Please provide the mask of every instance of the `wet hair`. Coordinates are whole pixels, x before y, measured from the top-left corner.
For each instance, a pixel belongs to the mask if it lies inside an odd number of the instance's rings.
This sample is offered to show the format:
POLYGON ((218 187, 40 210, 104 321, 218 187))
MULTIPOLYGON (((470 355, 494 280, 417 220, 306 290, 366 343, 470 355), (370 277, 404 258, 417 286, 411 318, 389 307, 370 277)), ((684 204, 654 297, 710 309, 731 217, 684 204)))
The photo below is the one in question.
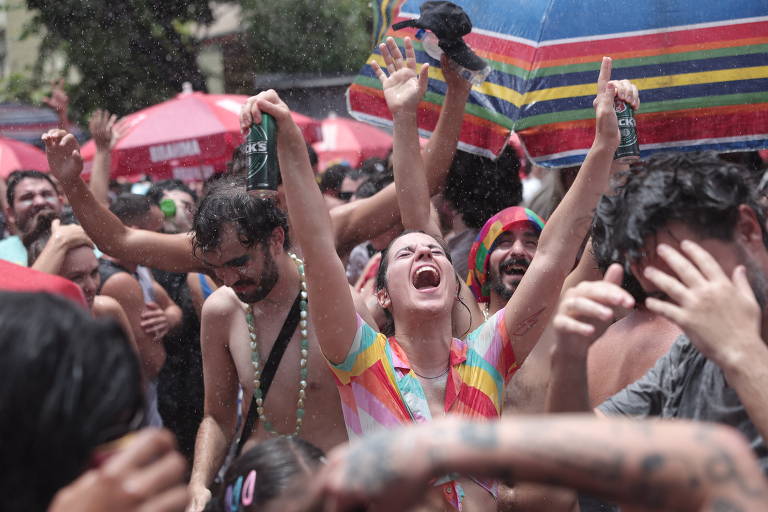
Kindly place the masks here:
POLYGON ((284 491, 290 488, 300 477, 310 475, 316 471, 324 461, 324 453, 318 448, 304 440, 292 436, 286 437, 282 436, 264 441, 235 460, 226 472, 219 491, 206 506, 205 512, 250 512, 260 510, 284 491))
POLYGON ((234 224, 240 241, 245 247, 252 247, 268 240, 275 228, 281 227, 285 234, 283 247, 286 249, 290 248, 289 228, 286 214, 278 206, 274 198, 250 195, 246 190, 245 176, 229 175, 213 182, 199 204, 193 220, 193 245, 195 253, 212 251, 218 248, 223 227, 228 224, 234 224))
POLYGON ((133 225, 140 224, 149 212, 153 204, 150 199, 146 196, 138 194, 126 193, 118 196, 112 203, 109 208, 111 212, 119 218, 124 225, 133 225))
POLYGON ((197 201, 197 197, 196 193, 180 180, 176 179, 170 179, 154 183, 147 193, 147 198, 154 204, 159 206, 160 202, 163 198, 165 192, 176 190, 189 194, 195 204, 197 201))
POLYGON ((604 195, 598 204, 592 228, 593 251, 597 260, 605 266, 612 262, 620 262, 628 273, 630 264, 642 258, 644 243, 672 220, 682 222, 701 237, 732 241, 741 205, 749 206, 755 213, 763 234, 763 241, 768 246, 765 224, 765 214, 760 202, 754 177, 741 165, 724 161, 713 152, 691 152, 687 153, 664 153, 653 156, 645 163, 619 177, 619 184, 611 195, 604 195))
POLYGON ((56 492, 79 476, 86 468, 94 448, 128 433, 133 419, 143 417, 144 400, 138 359, 120 327, 113 321, 93 319, 86 311, 66 299, 48 294, 0 292, 0 372, 4 377, 0 389, 0 458, 7 469, 0 480, 4 511, 45 510, 56 492))
POLYGON ((376 157, 372 157, 365 160, 359 167, 359 172, 366 176, 371 177, 386 173, 391 173, 391 169, 388 169, 387 160, 376 157))
POLYGON ((373 196, 395 180, 392 173, 386 171, 381 173, 373 175, 360 184, 355 192, 355 196, 358 198, 365 198, 373 196))
POLYGON ((481 229, 487 220, 496 213, 508 207, 518 205, 522 200, 522 184, 519 177, 519 158, 514 149, 509 145, 495 161, 488 158, 461 151, 457 151, 447 177, 444 195, 456 212, 460 213, 465 224, 470 228, 481 229))
POLYGON ((22 180, 27 179, 31 179, 44 180, 50 183, 56 193, 59 194, 59 190, 57 185, 48 174, 34 170, 18 170, 9 174, 6 180, 6 197, 9 208, 12 208, 15 197, 15 189, 22 180))
POLYGON ((337 194, 339 191, 345 177, 351 172, 351 168, 347 165, 343 164, 337 164, 326 168, 320 176, 319 184, 321 192, 325 194, 328 193, 337 194))

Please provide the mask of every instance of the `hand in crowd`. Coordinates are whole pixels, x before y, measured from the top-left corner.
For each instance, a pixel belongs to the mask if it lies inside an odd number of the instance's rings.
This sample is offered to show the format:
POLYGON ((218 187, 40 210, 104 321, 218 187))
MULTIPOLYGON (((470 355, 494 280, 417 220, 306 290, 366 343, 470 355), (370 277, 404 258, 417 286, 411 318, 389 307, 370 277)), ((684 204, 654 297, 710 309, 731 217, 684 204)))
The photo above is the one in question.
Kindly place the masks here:
POLYGON ((428 82, 428 64, 424 64, 418 70, 415 56, 415 52, 410 38, 405 37, 405 47, 406 55, 405 60, 393 37, 388 37, 386 43, 379 46, 389 76, 385 73, 376 61, 370 62, 375 74, 382 83, 385 99, 390 111, 394 115, 404 112, 415 112, 426 91, 428 82))
POLYGON ((89 129, 98 150, 103 151, 108 151, 112 148, 116 138, 114 130, 117 120, 117 116, 108 112, 109 111, 99 109, 92 114, 89 120, 89 129))
POLYGON ((73 135, 64 130, 59 129, 50 130, 42 136, 45 147, 51 174, 61 182, 71 182, 79 178, 83 168, 83 161, 80 151, 79 143, 73 135))
POLYGON ((65 82, 63 78, 61 78, 52 82, 52 87, 51 96, 42 99, 42 101, 56 112, 60 122, 60 128, 66 129, 69 123, 68 116, 69 97, 68 96, 64 89, 65 82))
POLYGON ((601 140, 618 146, 620 135, 617 118, 615 114, 614 103, 616 99, 624 101, 637 111, 640 107, 639 93, 637 87, 628 80, 610 80, 612 69, 612 59, 604 56, 601 65, 597 85, 597 95, 593 102, 593 106, 596 111, 596 141, 601 140))
POLYGON ((297 133, 301 136, 301 132, 292 117, 290 109, 274 90, 270 89, 248 98, 245 103, 241 108, 240 115, 240 128, 243 133, 247 133, 250 129, 251 125, 261 123, 261 113, 262 111, 271 115, 275 118, 278 130, 281 135, 291 130, 297 133))
POLYGON ((552 323, 558 338, 558 343, 572 350, 585 354, 594 341, 600 337, 614 320, 616 311, 620 308, 630 308, 634 306, 634 298, 621 287, 623 270, 619 264, 613 264, 608 269, 603 279, 599 281, 583 282, 565 292, 552 323))
POLYGON ((646 267, 643 272, 644 277, 667 296, 668 300, 650 297, 645 301, 648 309, 665 317, 680 326, 701 353, 722 367, 728 367, 729 362, 747 356, 751 351, 749 346, 759 346, 763 343, 760 334, 761 310, 749 281, 746 268, 742 264, 735 268, 731 277, 727 276, 713 256, 696 243, 687 240, 680 243, 680 251, 666 244, 658 244, 657 255, 671 270, 671 275, 651 266, 646 267))
POLYGON ((142 313, 140 326, 145 333, 157 340, 161 339, 168 333, 170 326, 168 319, 164 310, 157 304, 153 302, 146 303, 146 308, 142 313))
POLYGON ((81 226, 74 224, 62 225, 60 219, 54 219, 51 224, 51 240, 60 245, 65 250, 67 250, 86 245, 93 247, 93 243, 81 226))
POLYGON ((186 463, 181 455, 176 452, 171 434, 166 431, 148 429, 141 432, 123 448, 98 469, 89 470, 68 486, 58 492, 47 512, 166 512, 183 511, 188 501, 188 494, 184 485, 186 463))
POLYGON ((472 83, 460 76, 458 72, 458 68, 454 61, 445 54, 443 54, 440 59, 441 63, 441 70, 448 89, 450 91, 461 91, 467 93, 472 87, 472 83))

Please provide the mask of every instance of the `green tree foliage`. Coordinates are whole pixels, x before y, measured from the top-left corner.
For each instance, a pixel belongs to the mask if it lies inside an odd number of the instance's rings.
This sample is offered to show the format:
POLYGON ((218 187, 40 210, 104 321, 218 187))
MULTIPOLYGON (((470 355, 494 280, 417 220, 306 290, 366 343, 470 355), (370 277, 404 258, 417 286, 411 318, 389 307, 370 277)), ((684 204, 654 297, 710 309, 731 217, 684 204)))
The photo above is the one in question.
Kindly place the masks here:
POLYGON ((205 82, 196 62, 196 48, 194 39, 184 32, 185 23, 194 21, 203 24, 211 23, 212 15, 206 0, 27 0, 28 8, 38 10, 30 30, 44 34, 40 62, 55 52, 63 54, 66 60, 66 66, 74 68, 82 80, 76 87, 68 87, 72 105, 71 112, 79 114, 81 120, 96 108, 105 108, 122 115, 164 100, 181 90, 182 82, 190 81, 196 90, 205 90, 205 82))
POLYGON ((260 0, 241 0, 246 26, 246 39, 252 56, 253 72, 270 73, 282 72, 289 73, 346 73, 355 72, 363 65, 371 50, 371 8, 369 2, 362 0, 282 0, 275 2, 260 0))

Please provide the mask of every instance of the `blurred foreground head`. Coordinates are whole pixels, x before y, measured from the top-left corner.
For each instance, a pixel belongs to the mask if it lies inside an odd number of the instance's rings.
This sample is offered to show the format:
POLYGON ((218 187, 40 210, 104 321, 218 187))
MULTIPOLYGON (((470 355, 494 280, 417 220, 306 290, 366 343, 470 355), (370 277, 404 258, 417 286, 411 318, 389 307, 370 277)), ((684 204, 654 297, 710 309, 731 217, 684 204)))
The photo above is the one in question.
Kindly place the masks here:
POLYGON ((95 448, 123 436, 140 424, 144 407, 144 400, 138 359, 117 323, 95 320, 85 311, 64 299, 46 294, 0 292, 0 375, 4 376, 0 390, 0 457, 5 467, 0 478, 0 492, 3 497, 3 511, 34 511, 45 510, 56 491, 69 483, 86 469, 95 448))

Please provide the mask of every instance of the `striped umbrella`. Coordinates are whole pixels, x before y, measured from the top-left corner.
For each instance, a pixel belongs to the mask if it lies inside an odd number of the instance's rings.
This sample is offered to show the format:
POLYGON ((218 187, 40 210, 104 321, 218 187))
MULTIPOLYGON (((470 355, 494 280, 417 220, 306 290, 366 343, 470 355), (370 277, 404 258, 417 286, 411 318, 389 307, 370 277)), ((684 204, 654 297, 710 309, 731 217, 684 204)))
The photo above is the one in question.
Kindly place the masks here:
MULTIPOLYGON (((601 56, 613 56, 613 79, 632 79, 641 90, 642 108, 637 117, 642 156, 668 149, 686 150, 711 149, 723 152, 767 148, 768 144, 768 3, 764 0, 741 0, 737 2, 645 0, 631 2, 622 0, 455 0, 473 20, 474 30, 464 38, 493 68, 485 84, 472 88, 459 144, 462 149, 492 157, 502 151, 511 130, 517 131, 532 162, 554 168, 580 164, 592 142, 594 131, 592 103, 601 56)), ((392 124, 379 85, 370 66, 366 65, 348 91, 349 110, 356 118, 380 125, 392 124)), ((431 63, 429 86, 419 124, 424 136, 429 134, 435 125, 446 87, 441 72, 416 42, 417 60, 431 63)), ((405 0, 393 22, 417 17, 422 0, 405 0)), ((394 32, 387 33, 395 37, 414 36, 413 28, 394 32)), ((377 52, 371 58, 383 62, 377 52)))

